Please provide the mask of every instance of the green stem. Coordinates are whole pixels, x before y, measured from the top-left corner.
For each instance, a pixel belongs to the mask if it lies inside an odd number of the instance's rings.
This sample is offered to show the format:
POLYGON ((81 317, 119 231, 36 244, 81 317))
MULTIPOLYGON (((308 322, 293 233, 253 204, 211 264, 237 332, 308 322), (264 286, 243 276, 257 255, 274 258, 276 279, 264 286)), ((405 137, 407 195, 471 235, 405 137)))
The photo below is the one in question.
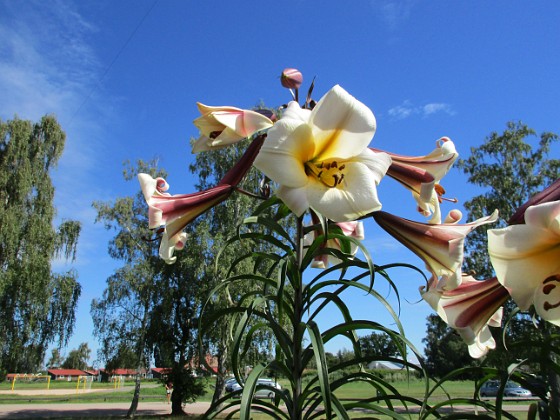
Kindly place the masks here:
POLYGON ((303 310, 303 281, 302 283, 303 273, 302 264, 304 248, 303 218, 299 217, 297 221, 296 248, 296 260, 298 276, 297 281, 294 282, 294 305, 293 328, 294 339, 293 340, 293 364, 292 368, 293 382, 293 404, 291 416, 291 420, 302 420, 302 415, 301 409, 302 407, 301 397, 302 389, 302 378, 303 368, 301 363, 303 350, 303 338, 304 332, 302 328, 303 310))

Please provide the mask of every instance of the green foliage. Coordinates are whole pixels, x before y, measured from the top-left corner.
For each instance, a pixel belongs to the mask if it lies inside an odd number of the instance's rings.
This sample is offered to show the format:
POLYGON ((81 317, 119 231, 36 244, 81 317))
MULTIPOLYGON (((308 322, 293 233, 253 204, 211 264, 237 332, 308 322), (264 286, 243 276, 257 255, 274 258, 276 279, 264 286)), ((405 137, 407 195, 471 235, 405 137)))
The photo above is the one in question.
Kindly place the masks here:
POLYGON ((53 116, 44 116, 39 123, 15 119, 0 123, 0 235, 0 374, 8 372, 34 372, 41 365, 48 345, 56 342, 60 346, 65 345, 74 328, 76 306, 81 291, 76 272, 72 270, 65 273, 52 273, 51 261, 58 256, 74 259, 81 225, 74 221, 65 221, 55 228, 56 211, 53 205, 54 189, 50 174, 63 152, 65 141, 65 134, 53 116))
POLYGON ((51 355, 49 359, 45 365, 49 368, 59 368, 62 366, 63 360, 62 354, 61 354, 59 348, 55 348, 51 350, 51 355))
MULTIPOLYGON (((149 361, 153 356, 157 367, 172 368, 171 380, 175 383, 173 398, 173 413, 182 412, 181 403, 192 400, 201 394, 200 387, 188 378, 193 374, 183 368, 188 362, 197 358, 196 318, 200 307, 201 295, 207 288, 205 281, 206 264, 203 256, 206 251, 206 237, 201 225, 192 225, 190 229, 198 228, 196 236, 191 230, 185 244, 191 253, 178 253, 176 263, 170 266, 157 256, 157 242, 149 240, 151 233, 148 229, 148 223, 145 200, 140 191, 135 196, 120 198, 111 203, 98 201, 93 204, 98 213, 96 222, 103 222, 106 228, 114 231, 115 235, 109 244, 109 253, 113 258, 123 261, 124 265, 115 271, 107 280, 107 285, 102 297, 92 302, 91 313, 97 327, 94 333, 101 343, 100 356, 111 368, 123 367, 127 364, 139 369, 149 365, 149 361)), ((136 181, 136 175, 141 172, 155 177, 166 177, 165 172, 157 169, 157 161, 147 162, 140 161, 134 166, 127 164, 124 173, 124 179, 136 181)), ((139 383, 137 383, 138 390, 131 406, 135 407, 139 393, 139 383)))
POLYGON ((359 342, 361 349, 362 354, 369 357, 377 356, 388 357, 396 356, 398 353, 398 349, 391 337, 385 334, 373 333, 359 338, 359 342))
MULTIPOLYGON (((427 319, 427 332, 426 337, 422 340, 425 345, 426 368, 430 376, 441 378, 458 369, 470 366, 477 366, 478 362, 470 357, 467 347, 461 337, 452 329, 436 314, 430 314, 427 319)), ((455 379, 476 379, 476 377, 470 376, 470 370, 455 379)))
POLYGON ((368 257, 364 260, 352 258, 349 252, 351 242, 363 249, 359 241, 347 237, 335 226, 327 227, 325 220, 320 225, 303 228, 301 219, 297 219, 295 236, 284 228, 294 225, 283 221, 289 213, 276 198, 271 198, 257 209, 252 217, 247 218, 234 237, 225 244, 225 249, 241 249, 247 242, 254 251, 239 257, 230 269, 229 276, 216 286, 201 316, 202 333, 211 332, 224 318, 229 323, 233 340, 231 359, 234 376, 245 385, 239 402, 230 394, 215 402, 208 416, 212 418, 222 409, 239 406, 239 418, 248 419, 253 411, 261 411, 273 418, 347 418, 347 410, 360 407, 384 414, 391 413, 393 403, 423 406, 421 400, 400 395, 386 380, 365 370, 364 366, 371 361, 380 360, 401 364, 406 371, 421 370, 406 360, 411 347, 404 336, 397 315, 383 298, 374 289, 374 279, 385 279, 394 287, 384 267, 376 267, 368 257), (399 331, 393 331, 373 321, 353 319, 349 308, 344 301, 343 294, 351 288, 370 295, 384 305, 393 317, 399 331), (275 345, 273 359, 253 367, 249 376, 245 375, 244 358, 259 331, 265 331, 273 337, 275 345), (393 355, 363 354, 357 332, 363 330, 388 337, 395 350, 393 355), (343 401, 337 398, 336 391, 350 381, 362 382, 371 388, 373 397, 365 400, 343 401), (303 282, 303 274, 316 257, 324 253, 339 259, 341 263, 322 271, 308 282, 303 282), (339 335, 349 339, 352 344, 352 358, 326 356, 324 345, 339 335), (318 316, 327 305, 339 315, 339 323, 322 332, 317 323, 318 316), (286 379, 289 385, 283 390, 258 384, 258 379, 265 374, 286 379), (253 395, 259 386, 274 393, 273 401, 254 400, 253 395), (230 305, 217 308, 211 303, 225 292, 230 305), (304 247, 302 242, 304 234, 314 235, 316 229, 316 238, 311 245, 304 247), (340 243, 340 250, 324 247, 326 240, 336 240, 340 243), (252 262, 250 271, 238 270, 237 264, 252 262), (250 284, 251 288, 239 289, 237 284, 250 284), (287 414, 278 407, 282 403, 286 406, 287 414))
POLYGON ((76 349, 72 349, 62 364, 62 368, 69 369, 73 369, 86 370, 88 367, 88 361, 90 357, 91 351, 87 343, 83 343, 76 349))
MULTIPOLYGON (((266 245, 246 242, 239 242, 230 247, 223 247, 229 237, 243 220, 251 214, 255 203, 255 199, 239 192, 234 194, 224 203, 215 207, 200 218, 204 224, 196 227, 196 235, 206 235, 207 249, 199 254, 199 258, 203 258, 206 267, 203 280, 207 287, 205 292, 207 297, 213 288, 233 273, 229 272, 231 266, 235 264, 235 273, 252 272, 254 263, 244 256, 266 249, 266 245)), ((203 190, 215 185, 242 156, 249 142, 244 140, 234 147, 229 147, 197 154, 195 163, 189 169, 198 176, 197 188, 203 190)), ((217 357, 218 363, 218 374, 215 388, 214 401, 220 400, 224 390, 224 380, 231 367, 229 360, 232 342, 229 320, 224 318, 222 322, 215 324, 214 328, 201 338, 202 352, 207 352, 217 357)), ((269 331, 261 330, 254 333, 252 342, 243 356, 243 364, 252 366, 270 359, 274 345, 269 331)), ((228 305, 228 295, 243 295, 253 288, 251 284, 235 282, 212 299, 208 304, 215 311, 228 305)), ((239 185, 240 190, 254 192, 259 190, 261 181, 260 174, 253 167, 239 185)), ((261 273, 267 267, 261 266, 257 270, 261 273)))

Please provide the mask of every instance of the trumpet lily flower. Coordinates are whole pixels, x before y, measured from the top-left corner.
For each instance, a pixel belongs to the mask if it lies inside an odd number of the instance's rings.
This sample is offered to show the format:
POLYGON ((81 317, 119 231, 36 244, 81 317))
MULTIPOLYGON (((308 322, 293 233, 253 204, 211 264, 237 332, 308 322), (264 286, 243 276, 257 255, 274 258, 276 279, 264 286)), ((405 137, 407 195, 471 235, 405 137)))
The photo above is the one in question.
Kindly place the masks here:
POLYGON ((451 290, 457 287, 461 282, 461 268, 464 252, 463 246, 466 235, 477 227, 483 224, 491 223, 497 220, 498 212, 496 211, 491 215, 466 224, 457 224, 459 216, 452 212, 446 220, 454 222, 435 225, 421 223, 402 218, 382 211, 373 213, 373 217, 379 225, 396 239, 407 247, 424 261, 434 277, 440 278, 436 288, 444 290, 451 290))
POLYGON ((507 290, 495 278, 479 281, 470 276, 463 276, 461 283, 457 288, 449 291, 439 290, 435 285, 436 280, 432 278, 429 283, 426 291, 425 285, 419 289, 422 297, 438 314, 448 325, 457 331, 468 346, 469 354, 474 358, 480 358, 497 346, 488 326, 499 327, 501 323, 503 309, 502 306, 509 297, 507 290))
MULTIPOLYGON (((357 221, 350 221, 352 222, 335 223, 342 231, 345 236, 354 238, 362 241, 365 237, 364 232, 363 222, 357 221)), ((316 268, 323 269, 327 268, 329 264, 334 265, 338 264, 341 260, 331 255, 323 254, 315 257, 311 265, 312 268, 316 268)), ((322 246, 322 248, 331 248, 341 250, 340 239, 334 238, 326 241, 322 246)), ((355 243, 350 242, 350 252, 353 257, 357 252, 358 248, 355 243)), ((313 233, 315 237, 319 234, 323 234, 315 229, 313 233)))
POLYGON ((273 126, 273 122, 268 118, 260 113, 254 111, 224 106, 213 107, 197 103, 198 108, 202 116, 194 120, 194 125, 200 130, 201 136, 193 143, 192 152, 196 153, 213 149, 224 147, 237 142, 254 134, 260 131, 265 130, 273 126))
POLYGON ((353 220, 382 208, 378 199, 376 187, 392 162, 387 153, 377 153, 367 148, 376 128, 376 121, 372 111, 337 85, 330 90, 317 104, 312 111, 302 108, 295 102, 290 102, 281 119, 267 133, 267 139, 255 161, 255 166, 263 172, 272 180, 280 185, 277 194, 296 215, 300 216, 310 207, 335 222, 344 222, 353 220))
POLYGON ((160 257, 170 264, 174 263, 177 258, 173 256, 174 250, 179 250, 183 248, 186 235, 182 230, 197 217, 228 198, 235 188, 230 185, 220 185, 205 191, 188 194, 171 195, 164 192, 168 189, 168 185, 163 178, 153 179, 149 174, 139 173, 138 177, 144 196, 149 207, 149 229, 155 229, 165 224, 159 252, 160 257))
POLYGON ((517 224, 501 229, 488 230, 488 246, 490 258, 498 279, 503 286, 508 290, 514 300, 521 310, 526 310, 533 304, 536 312, 545 320, 560 326, 560 201, 554 201, 528 207, 524 216, 525 224, 517 224))
POLYGON ((419 212, 426 216, 433 215, 427 223, 434 224, 441 223, 441 216, 439 204, 441 200, 440 196, 445 192, 439 183, 452 166, 458 156, 453 142, 448 137, 442 137, 436 143, 436 147, 432 152, 425 156, 411 157, 388 153, 391 157, 392 163, 386 174, 395 179, 411 191, 418 205, 419 212))
POLYGON ((138 177, 143 194, 149 208, 148 215, 150 229, 164 228, 159 251, 160 257, 171 264, 177 260, 173 255, 175 250, 183 249, 187 234, 181 231, 191 222, 199 216, 229 197, 250 168, 263 143, 265 136, 261 135, 252 142, 238 162, 227 172, 217 186, 204 191, 188 194, 171 195, 165 192, 169 189, 168 183, 162 178, 152 178, 149 174, 139 173, 138 177))

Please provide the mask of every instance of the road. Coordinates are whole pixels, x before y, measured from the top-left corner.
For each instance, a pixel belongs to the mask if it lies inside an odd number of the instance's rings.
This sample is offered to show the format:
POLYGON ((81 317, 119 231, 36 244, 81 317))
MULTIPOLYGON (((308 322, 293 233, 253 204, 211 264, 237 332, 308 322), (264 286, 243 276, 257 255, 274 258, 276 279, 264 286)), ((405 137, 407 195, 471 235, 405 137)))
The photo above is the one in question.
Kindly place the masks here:
MULTIPOLYGON (((63 417, 89 418, 115 416, 124 417, 127 413, 131 402, 97 402, 95 403, 64 403, 0 404, 0 419, 16 419, 45 418, 54 419, 63 417)), ((148 402, 140 401, 137 410, 137 415, 158 416, 168 416, 171 411, 171 406, 164 401, 156 402, 148 402)), ((204 413, 209 409, 210 402, 198 402, 190 404, 186 404, 184 408, 185 413, 199 415, 204 413)), ((505 405, 504 409, 511 412, 528 412, 529 402, 527 404, 517 405, 505 405)), ((18 392, 19 395, 39 395, 44 394, 44 390, 38 391, 27 390, 18 392)), ((455 406, 456 412, 473 413, 472 407, 465 407, 455 406)), ((69 394, 69 390, 50 390, 49 394, 69 394)), ((95 392, 93 389, 85 392, 95 392)), ((480 415, 485 411, 479 410, 480 415)), ((1 392, 6 393, 13 391, 1 392)))
MULTIPOLYGON (((130 402, 124 403, 108 403, 59 403, 37 404, 0 404, 0 419, 20 419, 41 418, 74 417, 82 418, 87 417, 96 417, 119 416, 124 417, 127 413, 130 406, 130 402)), ((172 407, 165 402, 139 402, 137 413, 139 415, 159 415, 164 416, 170 414, 172 407)), ((188 414, 203 414, 209 408, 209 403, 194 403, 192 404, 187 404, 184 409, 188 414)))
MULTIPOLYGON (((124 417, 130 407, 130 403, 50 403, 48 404, 0 404, 0 419, 30 419, 45 418, 54 419, 62 417, 93 418, 98 417, 119 416, 124 417)), ((137 414, 142 415, 165 416, 169 414, 171 410, 169 405, 165 402, 140 402, 138 407, 137 414)), ((199 402, 185 405, 184 411, 189 414, 202 414, 206 412, 209 406, 209 402, 199 402)), ((503 408, 509 411, 524 412, 528 411, 529 405, 511 405, 503 408)), ((468 412, 473 413, 472 408, 462 407, 454 407, 459 412, 468 412)), ((479 410, 479 415, 485 411, 479 410)))

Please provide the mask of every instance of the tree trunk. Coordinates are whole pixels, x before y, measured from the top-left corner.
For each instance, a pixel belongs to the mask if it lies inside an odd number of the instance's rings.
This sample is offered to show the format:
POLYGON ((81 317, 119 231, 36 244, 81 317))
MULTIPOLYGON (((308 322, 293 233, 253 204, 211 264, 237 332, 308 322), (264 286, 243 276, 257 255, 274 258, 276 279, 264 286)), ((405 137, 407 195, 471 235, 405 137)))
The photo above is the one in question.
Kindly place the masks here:
POLYGON ((171 415, 185 415, 185 412, 183 411, 182 404, 182 396, 181 396, 179 391, 174 389, 172 392, 171 399, 171 403, 172 410, 171 415))
POLYGON ((227 349, 225 346, 221 346, 221 348, 217 357, 218 359, 217 376, 216 381, 215 388, 212 399, 212 406, 223 396, 225 387, 225 377, 227 373, 224 362, 227 357, 227 349))
POLYGON ((140 373, 143 367, 143 363, 142 363, 145 341, 149 310, 149 301, 152 299, 148 299, 144 306, 144 312, 141 327, 141 333, 139 339, 137 343, 136 353, 137 359, 137 371, 135 381, 135 388, 133 397, 130 408, 127 413, 126 418, 134 418, 136 414, 137 409, 139 400, 141 383, 140 382, 140 373))
POLYGON ((141 385, 140 380, 140 376, 139 371, 136 376, 135 382, 135 386, 133 398, 131 405, 127 413, 126 418, 134 418, 137 410, 140 392, 140 387, 141 385))

